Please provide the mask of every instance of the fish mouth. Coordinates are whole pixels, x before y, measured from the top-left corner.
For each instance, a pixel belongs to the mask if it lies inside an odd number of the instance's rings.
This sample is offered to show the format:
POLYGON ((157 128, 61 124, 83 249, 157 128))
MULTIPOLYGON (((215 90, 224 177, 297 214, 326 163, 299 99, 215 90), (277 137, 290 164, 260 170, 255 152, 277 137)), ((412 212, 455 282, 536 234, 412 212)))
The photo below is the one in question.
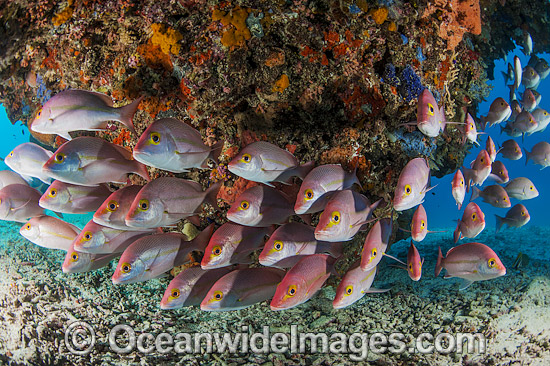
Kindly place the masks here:
POLYGON ((286 308, 276 305, 270 305, 270 309, 273 311, 278 311, 285 310, 286 308))

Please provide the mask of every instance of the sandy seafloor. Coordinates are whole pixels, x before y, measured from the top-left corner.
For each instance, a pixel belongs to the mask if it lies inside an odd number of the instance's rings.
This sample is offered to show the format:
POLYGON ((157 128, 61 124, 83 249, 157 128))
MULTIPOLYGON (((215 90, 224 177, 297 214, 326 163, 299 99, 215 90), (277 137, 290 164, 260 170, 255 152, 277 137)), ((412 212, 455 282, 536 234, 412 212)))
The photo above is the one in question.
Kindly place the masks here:
MULTIPOLYGON (((280 312, 273 312, 265 302, 243 310, 228 312, 202 312, 197 308, 188 308, 171 311, 160 311, 159 303, 169 278, 157 279, 144 283, 114 287, 110 278, 117 262, 113 260, 109 267, 87 274, 65 275, 60 269, 64 253, 39 248, 18 235, 21 224, 2 222, 0 226, 2 241, 0 248, 0 362, 7 364, 77 364, 157 365, 161 364, 196 365, 331 365, 335 364, 416 365, 550 365, 550 288, 548 239, 550 235, 550 227, 534 227, 528 225, 521 229, 507 229, 495 236, 493 227, 487 227, 476 240, 492 246, 508 269, 507 275, 498 279, 476 283, 464 291, 458 291, 459 279, 433 278, 438 245, 442 246, 444 253, 452 246, 452 231, 431 234, 417 246, 425 260, 423 277, 420 282, 412 282, 404 270, 387 266, 392 262, 384 258, 373 286, 392 289, 389 293, 367 295, 353 306, 339 310, 332 310, 335 279, 310 301, 298 307, 280 312), (240 332, 243 325, 250 325, 259 333, 266 324, 272 332, 290 332, 290 325, 297 324, 299 332, 353 333, 402 332, 415 337, 420 333, 461 332, 482 332, 488 339, 487 352, 483 354, 422 354, 405 352, 401 354, 369 354, 364 362, 354 362, 346 355, 307 352, 303 354, 278 353, 258 354, 245 353, 185 354, 170 353, 145 355, 137 351, 121 356, 109 348, 106 336, 116 324, 130 324, 137 333, 148 332, 153 334, 187 332, 240 332), (88 322, 96 332, 97 342, 89 356, 78 356, 70 353, 65 345, 64 334, 69 324, 77 320, 88 322), (520 251, 529 255, 530 263, 519 270, 512 269, 512 264, 520 251)), ((401 241, 394 244, 389 253, 405 259, 408 242, 401 241)), ((82 227, 85 221, 75 222, 82 227)))

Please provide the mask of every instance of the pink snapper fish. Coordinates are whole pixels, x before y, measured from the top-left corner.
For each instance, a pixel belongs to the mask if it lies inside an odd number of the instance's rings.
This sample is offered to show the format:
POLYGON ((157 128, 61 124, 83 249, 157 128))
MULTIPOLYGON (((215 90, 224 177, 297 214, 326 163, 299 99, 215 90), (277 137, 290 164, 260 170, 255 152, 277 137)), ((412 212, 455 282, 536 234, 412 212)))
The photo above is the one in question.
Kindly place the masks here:
POLYGON ((439 246, 439 253, 435 270, 435 276, 437 277, 442 269, 446 269, 447 273, 444 277, 447 278, 457 277, 464 280, 459 290, 464 290, 474 282, 496 278, 506 274, 506 269, 495 252, 485 244, 475 242, 462 244, 451 249, 447 253, 446 257, 443 257, 441 249, 439 246))
POLYGON ((298 176, 302 181, 305 177, 314 166, 314 162, 310 162, 300 165, 297 159, 289 152, 280 148, 273 144, 263 141, 257 141, 248 145, 228 164, 228 168, 231 173, 251 181, 263 183, 274 188, 272 182, 278 182, 287 183, 294 176, 298 176))
POLYGON ((33 120, 29 125, 31 130, 44 134, 56 134, 68 140, 72 140, 69 132, 76 131, 92 131, 107 130, 110 121, 118 121, 124 124, 135 135, 135 131, 132 120, 140 102, 142 97, 123 107, 117 108, 113 107, 113 102, 110 96, 102 93, 76 89, 71 89, 60 92, 50 98, 36 114, 33 120))

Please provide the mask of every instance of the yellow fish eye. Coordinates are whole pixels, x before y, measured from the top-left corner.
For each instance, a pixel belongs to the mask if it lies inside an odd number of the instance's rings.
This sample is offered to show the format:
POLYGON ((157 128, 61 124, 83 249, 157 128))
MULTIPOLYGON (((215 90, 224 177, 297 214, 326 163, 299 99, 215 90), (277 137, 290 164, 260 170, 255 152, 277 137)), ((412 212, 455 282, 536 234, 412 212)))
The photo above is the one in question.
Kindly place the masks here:
POLYGON ((126 262, 124 263, 122 263, 121 268, 121 272, 124 273, 129 273, 131 270, 131 264, 126 262))
POLYGON ((314 196, 313 191, 311 189, 307 189, 304 193, 304 199, 307 200, 311 200, 314 196))
POLYGON ((488 263, 489 268, 493 268, 496 267, 496 259, 494 258, 490 258, 487 263, 488 263))
POLYGON ((79 260, 78 259, 79 257, 77 252, 72 252, 71 255, 71 262, 75 262, 79 260))
POLYGON ((434 106, 430 103, 428 103, 428 114, 432 116, 434 116, 434 106))
POLYGON ((212 254, 216 256, 219 256, 220 255, 222 251, 220 246, 215 246, 212 250, 212 254))
POLYGON ((534 190, 534 186, 530 186, 530 190, 533 191, 534 190))
POLYGON ((245 153, 240 160, 241 161, 245 163, 250 163, 251 159, 251 155, 247 153, 245 153))
POLYGON ((353 287, 352 285, 348 285, 345 290, 345 294, 349 296, 350 295, 353 293, 353 287))
POLYGON ((242 201, 239 207, 242 210, 247 210, 250 206, 248 201, 242 201))
POLYGON ((51 188, 48 194, 48 196, 53 198, 54 197, 56 196, 57 192, 58 191, 54 188, 51 188))
POLYGON ((331 222, 335 224, 339 224, 341 220, 341 217, 340 212, 336 211, 333 211, 331 215, 331 222))
POLYGON ((176 288, 171 291, 170 298, 175 299, 179 297, 180 295, 180 290, 176 288))
POLYGON ((14 152, 12 151, 8 154, 8 158, 9 156, 10 158, 14 156, 14 152))
POLYGON ((472 217, 472 221, 476 221, 477 217, 477 214, 474 212, 471 217, 472 217))
POLYGON ((425 221, 423 220, 421 220, 421 225, 420 225, 423 230, 425 227, 425 221))
POLYGON ((503 171, 502 170, 498 172, 500 173, 498 174, 503 175, 503 171))
POLYGON ((295 295, 297 291, 297 289, 296 285, 291 285, 288 287, 287 294, 287 295, 291 297, 295 295))
POLYGON ((413 267, 412 263, 409 263, 408 267, 410 272, 413 272, 413 267))
POLYGON ((31 228, 31 224, 29 223, 28 223, 25 225, 25 229, 28 230, 32 229, 31 228))
POLYGON ((409 196, 412 192, 412 189, 410 185, 408 184, 407 184, 404 189, 404 191, 405 195, 409 196))
POLYGON ((138 210, 143 212, 148 210, 149 208, 149 201, 146 199, 141 199, 139 202, 138 210))
POLYGON ((525 212, 523 211, 521 211, 521 215, 524 216, 525 216, 525 212))
POLYGON ((53 160, 57 163, 61 163, 65 160, 66 156, 66 155, 62 153, 59 153, 55 155, 55 160, 53 160))
POLYGON ((464 181, 465 180, 461 179, 460 184, 460 186, 464 186, 464 181))
POLYGON ((109 201, 106 208, 108 212, 113 212, 117 210, 119 206, 118 202, 114 200, 110 200, 112 201, 109 201))
POLYGON ((371 253, 372 257, 376 257, 377 255, 377 249, 375 248, 374 247, 371 251, 371 253))
POLYGON ((274 241, 274 245, 273 248, 277 251, 281 251, 283 247, 283 242, 279 240, 275 240, 277 241, 274 241))
POLYGON ((41 117, 42 109, 43 108, 39 109, 36 115, 37 118, 40 118, 41 117))
POLYGON ((159 133, 157 132, 152 132, 150 135, 150 142, 155 145, 158 145, 160 143, 161 139, 161 137, 159 133))
POLYGON ((223 293, 220 291, 215 291, 214 294, 213 300, 218 301, 220 301, 223 297, 223 293))
POLYGON ((91 240, 93 236, 91 232, 90 231, 86 231, 83 236, 83 238, 85 241, 89 241, 91 240))

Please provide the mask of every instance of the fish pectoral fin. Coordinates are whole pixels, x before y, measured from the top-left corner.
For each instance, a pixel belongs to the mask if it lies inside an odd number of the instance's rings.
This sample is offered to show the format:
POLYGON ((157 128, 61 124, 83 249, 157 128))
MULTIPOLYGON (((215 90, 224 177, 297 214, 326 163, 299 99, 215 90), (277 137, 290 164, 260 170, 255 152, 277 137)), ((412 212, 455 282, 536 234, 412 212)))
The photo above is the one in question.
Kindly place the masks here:
POLYGON ((389 291, 392 289, 383 289, 371 288, 368 290, 363 292, 368 293, 384 293, 389 291))
POLYGON ((16 212, 24 208, 31 200, 30 199, 28 200, 23 204, 17 207, 12 207, 9 209, 13 212, 16 212))

